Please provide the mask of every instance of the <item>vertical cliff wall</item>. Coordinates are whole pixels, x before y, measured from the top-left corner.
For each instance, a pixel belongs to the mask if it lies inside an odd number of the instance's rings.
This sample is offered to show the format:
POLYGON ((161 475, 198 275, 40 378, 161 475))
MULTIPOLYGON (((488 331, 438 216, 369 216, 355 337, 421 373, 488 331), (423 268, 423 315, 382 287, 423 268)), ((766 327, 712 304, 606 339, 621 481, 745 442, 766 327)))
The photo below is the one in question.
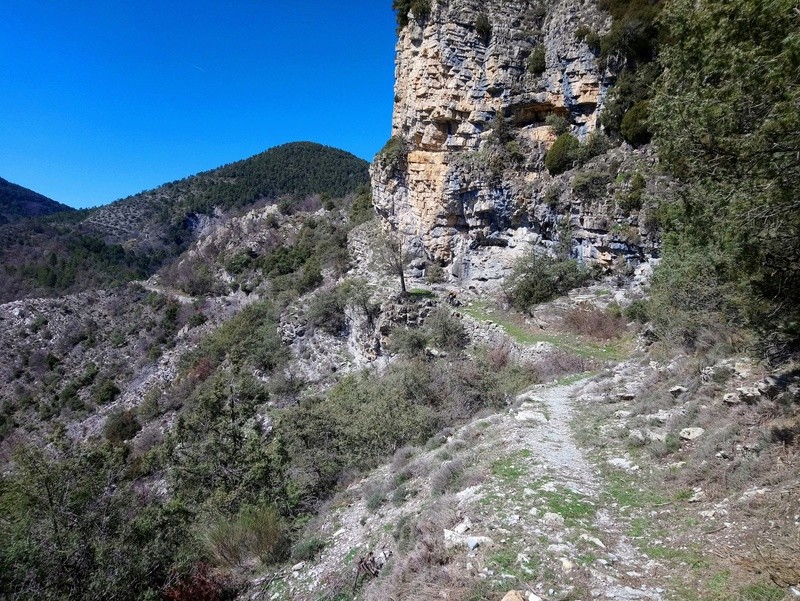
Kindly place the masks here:
MULTIPOLYGON (((500 277, 498 270, 476 269, 475 260, 506 267, 514 253, 486 250, 519 246, 519 242, 556 243, 560 225, 569 225, 572 232, 582 227, 583 216, 592 212, 584 200, 575 219, 572 208, 550 198, 548 207, 543 205, 547 187, 553 182, 543 166, 543 158, 555 138, 545 121, 550 114, 565 117, 574 136, 584 140, 595 128, 610 80, 587 45, 575 33, 582 26, 596 32, 604 32, 611 22, 591 1, 553 0, 502 1, 498 0, 432 0, 430 14, 421 19, 410 13, 409 23, 400 30, 397 44, 395 96, 391 143, 377 156, 371 171, 375 205, 381 217, 430 259, 451 266, 454 275, 483 278, 500 277), (475 249, 484 249, 484 256, 481 260, 475 249)), ((608 257, 608 240, 598 240, 595 226, 592 242, 577 238, 576 251, 589 258, 608 257)), ((609 212, 600 206, 594 212, 609 212)))

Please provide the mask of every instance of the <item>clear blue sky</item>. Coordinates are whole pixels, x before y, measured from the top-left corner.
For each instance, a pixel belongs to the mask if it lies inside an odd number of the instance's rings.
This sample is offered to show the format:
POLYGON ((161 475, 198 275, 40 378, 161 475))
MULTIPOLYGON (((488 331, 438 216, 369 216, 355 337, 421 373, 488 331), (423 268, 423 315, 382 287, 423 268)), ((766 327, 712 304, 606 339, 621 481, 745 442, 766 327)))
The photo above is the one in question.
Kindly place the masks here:
POLYGON ((343 0, 337 3, 317 0, 135 0, 1 0, 0 5, 0 176, 74 207, 96 206, 200 171, 238 160, 285 142, 307 140, 340 147, 370 161, 390 134, 394 68, 395 22, 390 0, 343 0))

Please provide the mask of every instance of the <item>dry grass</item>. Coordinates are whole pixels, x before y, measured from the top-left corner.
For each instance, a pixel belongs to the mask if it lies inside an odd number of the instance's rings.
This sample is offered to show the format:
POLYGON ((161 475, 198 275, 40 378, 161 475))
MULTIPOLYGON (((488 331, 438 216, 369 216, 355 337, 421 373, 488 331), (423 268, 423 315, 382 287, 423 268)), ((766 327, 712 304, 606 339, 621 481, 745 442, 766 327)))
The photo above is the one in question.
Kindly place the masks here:
POLYGON ((627 333, 627 321, 617 312, 591 307, 574 307, 566 310, 563 315, 563 324, 568 331, 574 334, 601 341, 611 340, 620 338, 627 333))
POLYGON ((573 353, 560 349, 555 349, 546 356, 535 363, 533 367, 539 374, 541 381, 545 382, 566 375, 571 374, 582 373, 596 370, 600 364, 595 360, 588 358, 579 356, 573 353))
POLYGON ((390 573, 384 578, 370 582, 365 586, 363 598, 367 601, 384 601, 388 599, 402 599, 406 601, 426 601, 433 599, 459 601, 472 599, 476 601, 490 597, 486 584, 470 579, 464 572, 463 567, 452 563, 455 554, 444 546, 443 529, 454 527, 458 520, 454 497, 445 496, 432 506, 415 525, 412 536, 413 546, 409 552, 394 561, 390 573))

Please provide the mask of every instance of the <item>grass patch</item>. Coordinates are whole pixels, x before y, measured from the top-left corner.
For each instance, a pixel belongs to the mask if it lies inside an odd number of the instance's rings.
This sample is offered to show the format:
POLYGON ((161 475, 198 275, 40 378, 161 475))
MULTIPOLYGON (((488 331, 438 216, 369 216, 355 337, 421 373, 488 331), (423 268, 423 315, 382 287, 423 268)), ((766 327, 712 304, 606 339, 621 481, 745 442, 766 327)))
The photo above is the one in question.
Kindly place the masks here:
POLYGON ((507 335, 520 344, 531 346, 540 342, 544 342, 582 358, 609 361, 622 361, 629 356, 632 346, 632 338, 628 336, 614 341, 601 343, 577 335, 565 333, 549 334, 533 329, 524 322, 521 316, 513 314, 495 307, 490 308, 487 302, 475 301, 468 307, 464 308, 463 312, 477 320, 493 322, 501 326, 507 335))
POLYGON ((528 450, 523 450, 507 458, 495 461, 491 467, 491 474, 505 481, 513 481, 528 473, 528 467, 520 464, 519 460, 531 457, 532 453, 528 450))
POLYGON ((710 563, 704 558, 700 552, 694 549, 678 549, 670 547, 657 545, 642 545, 640 548, 648 557, 687 565, 693 569, 709 568, 710 563))
POLYGON ((639 484, 636 480, 629 475, 618 471, 613 471, 606 474, 607 488, 605 495, 611 500, 617 503, 621 507, 638 508, 664 504, 667 500, 664 496, 639 484))
POLYGON ((577 521, 594 517, 596 513, 596 508, 594 504, 587 499, 584 495, 566 488, 560 487, 554 492, 543 492, 542 495, 546 500, 548 511, 561 515, 564 519, 566 525, 574 525, 577 521))

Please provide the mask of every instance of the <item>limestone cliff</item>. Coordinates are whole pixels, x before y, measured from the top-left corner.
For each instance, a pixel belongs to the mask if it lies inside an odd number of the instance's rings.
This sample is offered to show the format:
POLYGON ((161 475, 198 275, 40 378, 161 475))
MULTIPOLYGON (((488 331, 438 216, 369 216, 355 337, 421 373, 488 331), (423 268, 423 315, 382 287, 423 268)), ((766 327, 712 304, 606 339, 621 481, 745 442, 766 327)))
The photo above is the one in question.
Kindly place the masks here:
MULTIPOLYGON (((433 0, 430 14, 420 19, 411 14, 408 25, 400 30, 397 44, 395 98, 391 144, 377 156, 371 171, 375 206, 385 221, 431 260, 451 266, 452 274, 469 279, 499 278, 515 254, 507 248, 527 248, 522 242, 554 245, 569 224, 576 255, 610 261, 618 254, 640 255, 634 236, 613 240, 622 220, 622 229, 639 229, 636 215, 615 214, 615 202, 590 202, 573 196, 568 174, 554 181, 543 167, 543 158, 555 137, 544 121, 553 113, 567 119, 571 133, 584 140, 597 126, 597 119, 613 74, 602 72, 592 51, 574 32, 582 26, 602 33, 610 21, 591 1, 542 0, 433 0), (543 198, 551 187, 547 203, 543 198)), ((607 191, 612 194, 613 177, 607 191)))

